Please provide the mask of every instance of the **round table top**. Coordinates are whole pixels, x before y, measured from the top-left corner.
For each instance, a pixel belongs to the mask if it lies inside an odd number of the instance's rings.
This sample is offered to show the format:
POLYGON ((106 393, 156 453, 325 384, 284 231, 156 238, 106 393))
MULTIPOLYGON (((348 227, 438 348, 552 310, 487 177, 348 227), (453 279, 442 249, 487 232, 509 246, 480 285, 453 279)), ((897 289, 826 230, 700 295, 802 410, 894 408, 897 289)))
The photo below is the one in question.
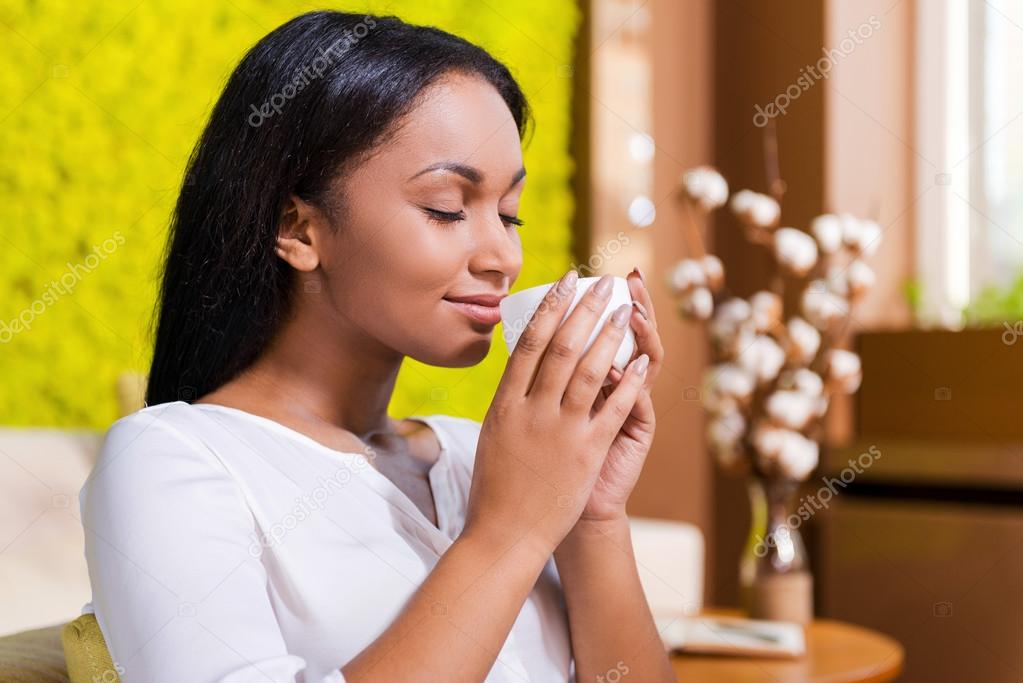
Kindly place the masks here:
MULTIPOLYGON (((828 619, 816 619, 806 629, 807 654, 799 659, 785 659, 679 654, 673 654, 671 660, 677 679, 689 683, 705 683, 719 681, 734 683, 770 682, 777 683, 883 683, 894 679, 901 672, 904 659, 904 648, 895 640, 883 634, 855 625, 828 619)), ((704 612, 709 616, 743 616, 736 610, 715 609, 704 612)))

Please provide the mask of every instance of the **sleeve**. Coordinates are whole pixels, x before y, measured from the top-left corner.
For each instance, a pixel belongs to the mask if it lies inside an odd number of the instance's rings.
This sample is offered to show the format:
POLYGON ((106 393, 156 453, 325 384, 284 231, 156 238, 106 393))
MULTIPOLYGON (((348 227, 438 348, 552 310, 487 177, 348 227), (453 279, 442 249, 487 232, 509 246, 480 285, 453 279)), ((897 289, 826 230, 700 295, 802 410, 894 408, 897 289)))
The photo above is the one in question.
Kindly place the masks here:
MULTIPOLYGON (((93 473, 81 490, 80 503, 94 612, 123 683, 212 683, 279 682, 314 683, 306 677, 306 660, 288 652, 268 595, 267 576, 260 558, 249 551, 255 532, 255 521, 236 481, 206 446, 178 430, 153 411, 125 417, 109 429, 93 473)), ((340 669, 315 683, 344 683, 340 669)))

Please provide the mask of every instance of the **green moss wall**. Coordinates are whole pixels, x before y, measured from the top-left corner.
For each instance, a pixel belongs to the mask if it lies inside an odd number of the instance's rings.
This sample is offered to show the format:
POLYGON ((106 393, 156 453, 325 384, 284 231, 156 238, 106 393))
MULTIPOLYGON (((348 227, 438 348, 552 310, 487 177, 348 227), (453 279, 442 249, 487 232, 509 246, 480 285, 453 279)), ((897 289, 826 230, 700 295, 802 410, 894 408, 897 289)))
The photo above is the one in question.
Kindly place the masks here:
MULTIPOLYGON (((510 66, 532 102, 537 124, 525 154, 530 179, 522 203, 524 268, 514 290, 558 278, 570 264, 571 162, 569 151, 572 48, 580 17, 574 0, 436 0, 310 4, 262 0, 147 0, 143 2, 84 3, 70 0, 0 0, 0 306, 0 424, 78 426, 105 429, 117 416, 115 377, 124 370, 146 371, 150 355, 149 326, 168 221, 187 157, 225 80, 245 50, 266 33, 297 14, 322 7, 396 15, 415 23, 433 24, 481 44, 510 66)), ((451 370, 406 361, 391 408, 392 415, 446 413, 482 419, 508 355, 498 327, 490 357, 475 368, 451 370)))

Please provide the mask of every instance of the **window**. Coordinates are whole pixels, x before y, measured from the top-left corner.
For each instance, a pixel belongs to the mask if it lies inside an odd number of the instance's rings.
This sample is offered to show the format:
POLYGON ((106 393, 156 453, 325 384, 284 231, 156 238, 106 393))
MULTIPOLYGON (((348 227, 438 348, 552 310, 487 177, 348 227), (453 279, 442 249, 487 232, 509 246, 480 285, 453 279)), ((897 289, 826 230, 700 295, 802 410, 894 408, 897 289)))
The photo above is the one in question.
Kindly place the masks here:
POLYGON ((951 323, 961 320, 961 311, 988 286, 1006 287, 1023 273, 1023 0, 937 0, 918 13, 917 69, 918 217, 917 259, 924 317, 951 323))

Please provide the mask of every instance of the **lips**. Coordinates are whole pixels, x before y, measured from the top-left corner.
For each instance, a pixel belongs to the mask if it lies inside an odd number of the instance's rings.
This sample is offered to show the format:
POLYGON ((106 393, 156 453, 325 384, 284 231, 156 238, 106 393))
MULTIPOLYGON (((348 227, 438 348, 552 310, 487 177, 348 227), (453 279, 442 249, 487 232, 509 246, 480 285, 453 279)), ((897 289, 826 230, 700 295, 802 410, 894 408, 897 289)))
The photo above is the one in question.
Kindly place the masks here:
POLYGON ((458 303, 469 303, 489 307, 497 307, 501 300, 507 295, 501 294, 476 294, 478 295, 458 296, 451 296, 445 297, 446 300, 458 303))
POLYGON ((472 296, 445 297, 446 300, 468 317, 478 322, 489 325, 494 325, 501 321, 499 304, 505 295, 470 295, 472 296))

